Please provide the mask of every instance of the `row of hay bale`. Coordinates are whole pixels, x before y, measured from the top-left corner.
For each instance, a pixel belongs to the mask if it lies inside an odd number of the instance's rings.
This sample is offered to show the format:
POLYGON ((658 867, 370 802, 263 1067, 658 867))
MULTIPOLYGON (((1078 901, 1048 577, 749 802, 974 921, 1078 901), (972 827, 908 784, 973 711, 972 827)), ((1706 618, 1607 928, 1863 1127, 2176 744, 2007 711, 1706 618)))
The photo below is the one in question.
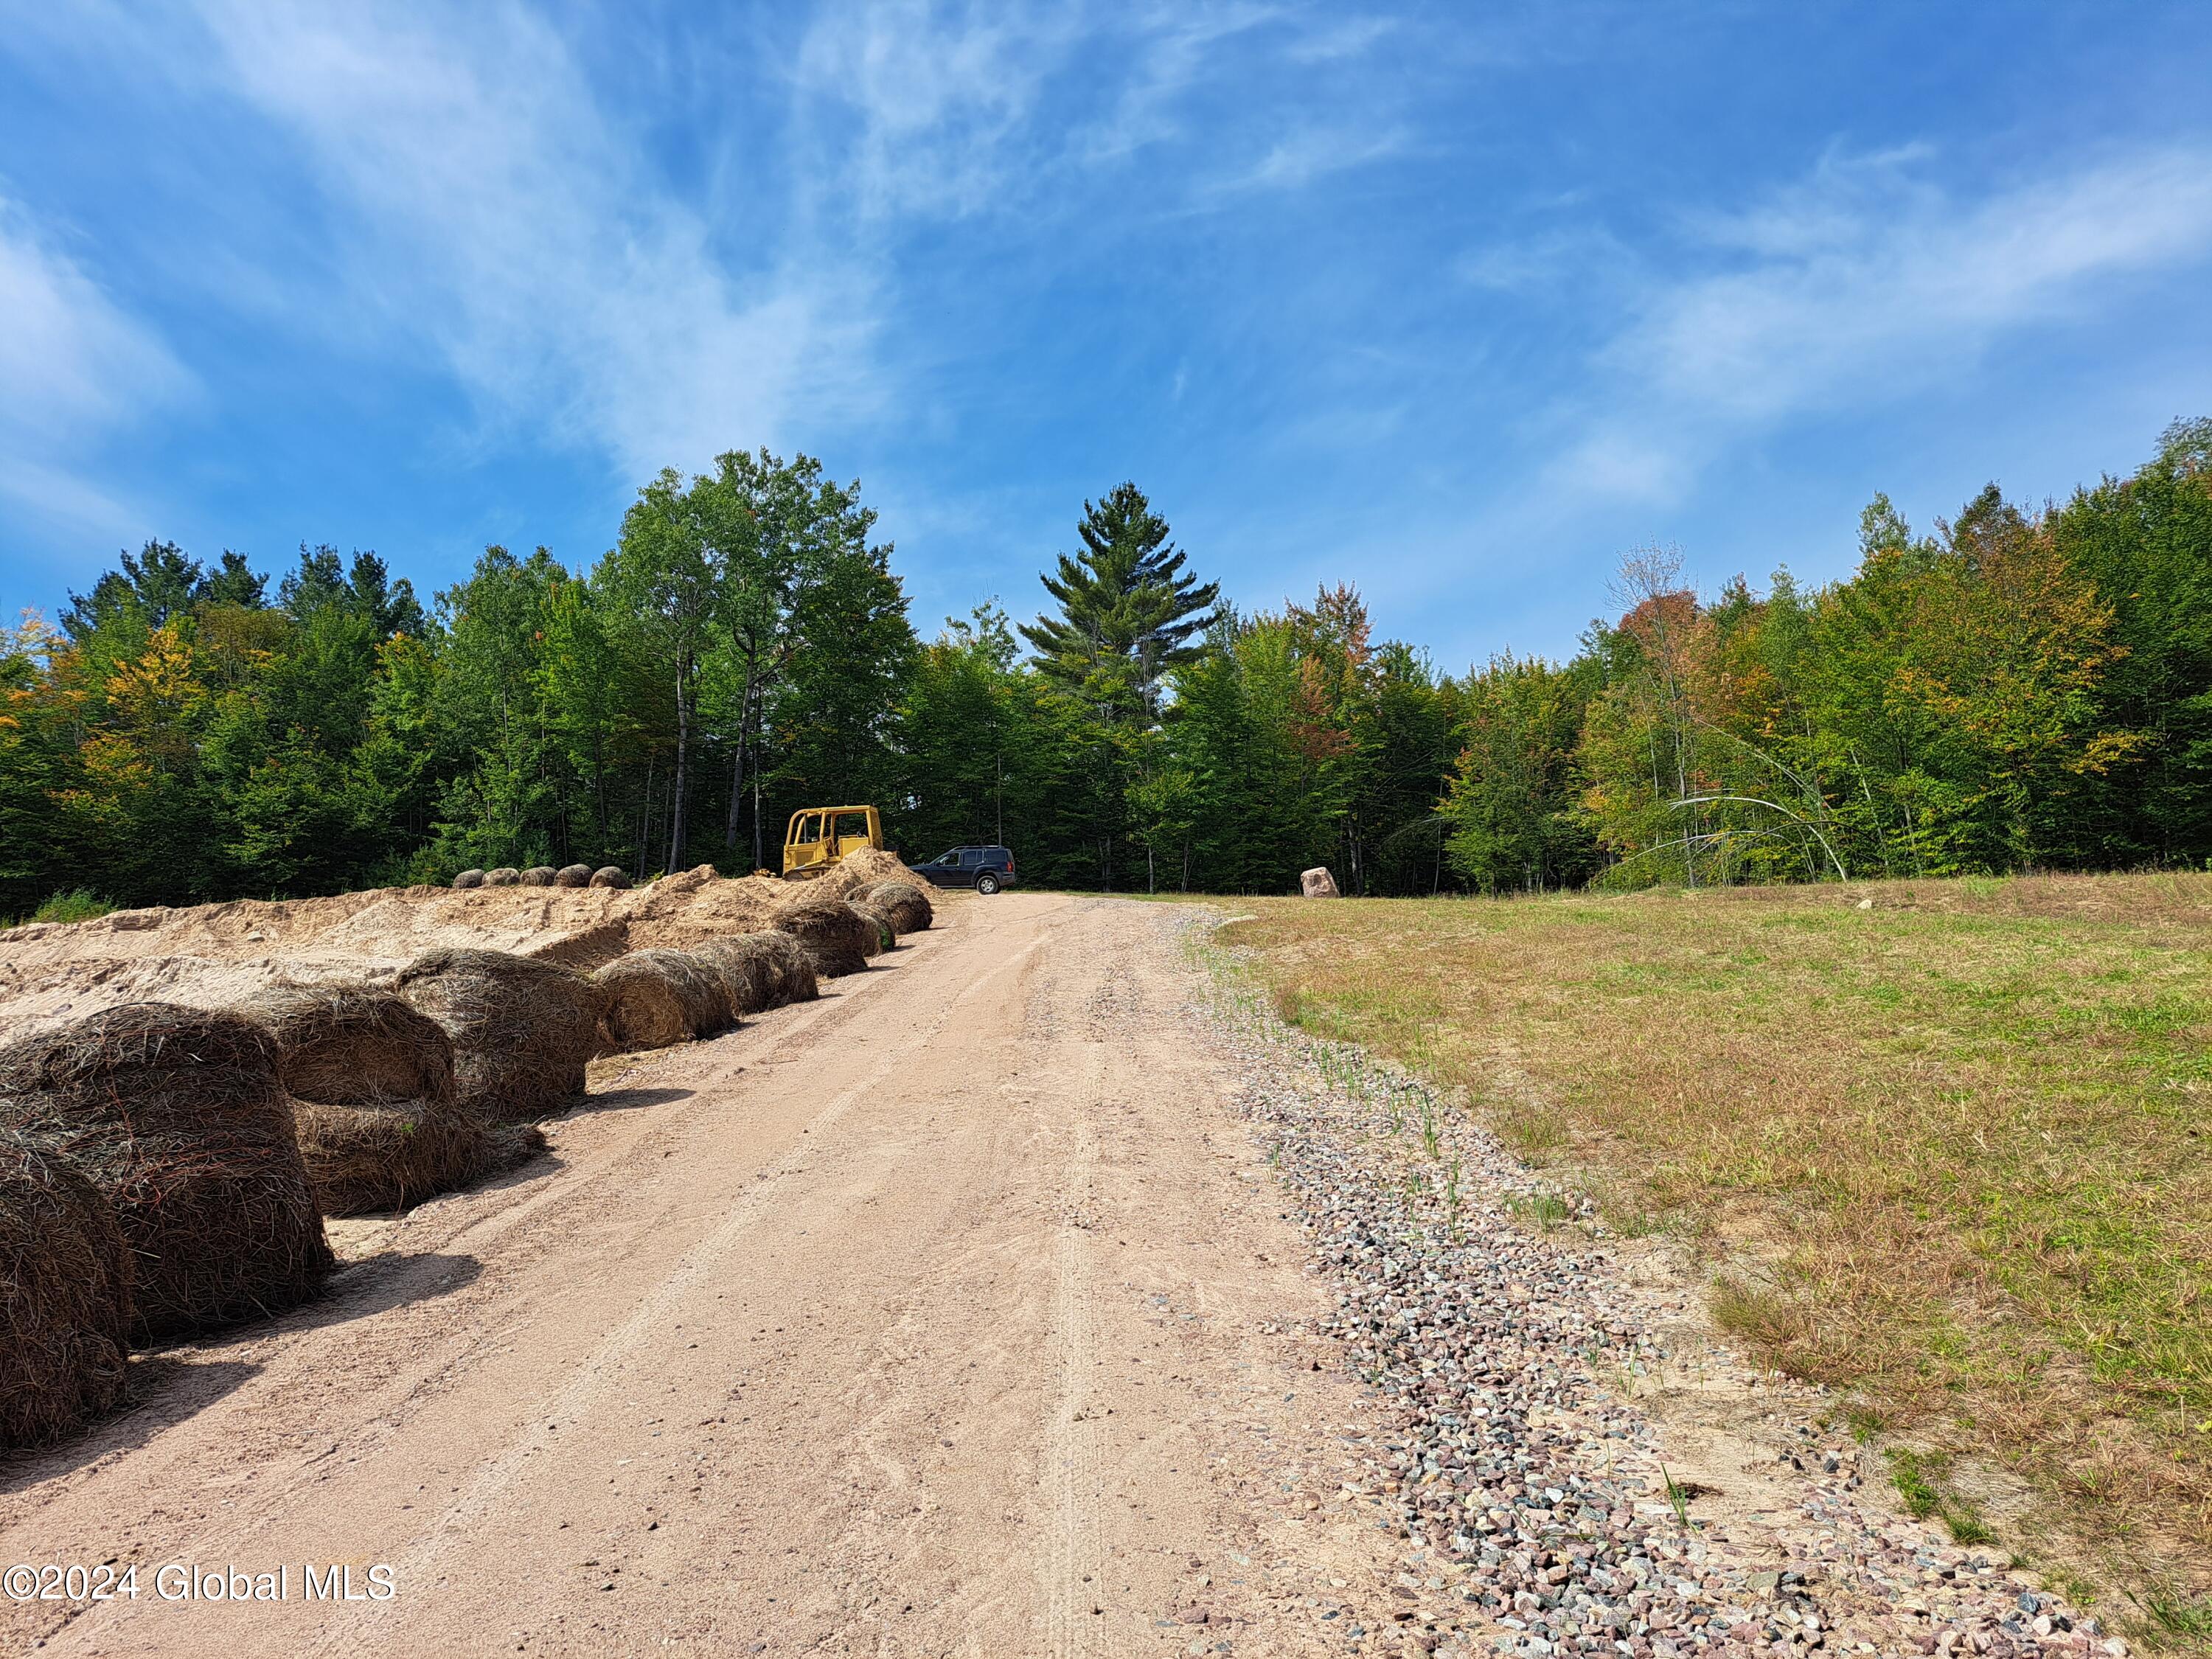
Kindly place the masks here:
POLYGON ((630 878, 618 866, 610 866, 596 869, 580 863, 562 867, 538 866, 524 869, 505 866, 487 870, 474 867, 457 873, 452 884, 457 890, 517 886, 618 889, 629 889, 632 884, 630 878))
POLYGON ((902 933, 930 925, 927 899, 909 884, 890 881, 842 900, 801 890, 777 911, 775 930, 720 939, 692 951, 635 951, 592 973, 489 950, 441 949, 408 964, 386 989, 360 982, 276 988, 230 1012, 149 1002, 118 1007, 0 1047, 0 1445, 32 1444, 59 1436, 121 1403, 129 1347, 282 1311, 310 1296, 335 1265, 322 1218, 406 1206, 528 1160, 545 1146, 532 1120, 566 1108, 583 1090, 591 1058, 714 1035, 747 1015, 818 995, 818 978, 854 970, 902 933))

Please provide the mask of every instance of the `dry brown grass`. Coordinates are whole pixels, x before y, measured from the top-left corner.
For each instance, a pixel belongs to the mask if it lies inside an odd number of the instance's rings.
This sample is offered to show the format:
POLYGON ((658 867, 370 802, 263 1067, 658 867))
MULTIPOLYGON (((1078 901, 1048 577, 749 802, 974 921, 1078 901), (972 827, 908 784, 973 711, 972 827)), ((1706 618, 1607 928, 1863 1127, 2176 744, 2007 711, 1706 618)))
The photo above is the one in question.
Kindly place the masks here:
POLYGON ((1674 1232, 1705 1253, 1718 1318, 1780 1368, 1844 1389, 1865 1421, 1947 1459, 2001 1464, 2027 1484, 2029 1508, 2005 1521, 2008 1544, 2105 1581, 2212 1588, 2212 875, 1877 884, 1473 902, 1242 902, 1260 916, 1224 929, 1224 943, 1248 949, 1285 1015, 1327 1036, 1358 1041, 1454 1085, 1527 1156, 1575 1173, 1624 1231, 1674 1232))

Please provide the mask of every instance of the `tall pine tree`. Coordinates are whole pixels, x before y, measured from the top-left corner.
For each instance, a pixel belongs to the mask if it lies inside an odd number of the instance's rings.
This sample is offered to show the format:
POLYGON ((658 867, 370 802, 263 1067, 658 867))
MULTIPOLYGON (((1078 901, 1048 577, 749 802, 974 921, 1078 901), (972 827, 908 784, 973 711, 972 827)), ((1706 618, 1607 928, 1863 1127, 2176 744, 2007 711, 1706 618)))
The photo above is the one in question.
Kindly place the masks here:
POLYGON ((1218 598, 1218 584, 1201 584, 1184 568, 1187 556, 1169 543, 1169 526, 1133 483, 1125 482, 1097 503, 1088 501, 1078 528, 1084 551, 1078 556, 1059 556, 1057 572, 1040 578, 1062 612, 1021 629, 1046 677, 1110 717, 1154 719, 1158 715, 1163 678, 1170 670, 1195 659, 1203 648, 1189 642, 1212 625, 1218 598))

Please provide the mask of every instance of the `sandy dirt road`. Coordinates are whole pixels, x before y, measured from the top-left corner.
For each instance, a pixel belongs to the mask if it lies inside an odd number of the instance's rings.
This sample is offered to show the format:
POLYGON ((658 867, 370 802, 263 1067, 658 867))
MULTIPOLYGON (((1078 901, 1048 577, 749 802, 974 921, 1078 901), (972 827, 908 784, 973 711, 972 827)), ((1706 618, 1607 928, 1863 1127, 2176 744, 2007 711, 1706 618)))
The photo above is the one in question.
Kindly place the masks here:
POLYGON ((1325 1295, 1268 1171, 1226 1106, 1224 1069, 1182 1020, 1188 986, 1170 911, 1149 906, 1012 894, 967 904, 814 1004, 775 1012, 722 1039, 650 1056, 551 1132, 556 1156, 500 1186, 346 1231, 349 1266, 322 1303, 265 1327, 142 1359, 139 1409, 64 1449, 0 1463, 0 1562, 137 1565, 137 1599, 0 1606, 0 1646, 60 1654, 539 1653, 1243 1654, 1338 1650, 1350 1619, 1285 1587, 1328 1581, 1387 1597, 1379 1534, 1322 1502, 1352 1468, 1342 1441, 1364 1405, 1314 1340, 1292 1334, 1325 1295), (156 1571, 167 1565, 283 1577, 281 1602, 164 1599, 156 1571), (388 1568, 389 1600, 310 1600, 304 1569, 336 1564, 362 1596, 388 1568))

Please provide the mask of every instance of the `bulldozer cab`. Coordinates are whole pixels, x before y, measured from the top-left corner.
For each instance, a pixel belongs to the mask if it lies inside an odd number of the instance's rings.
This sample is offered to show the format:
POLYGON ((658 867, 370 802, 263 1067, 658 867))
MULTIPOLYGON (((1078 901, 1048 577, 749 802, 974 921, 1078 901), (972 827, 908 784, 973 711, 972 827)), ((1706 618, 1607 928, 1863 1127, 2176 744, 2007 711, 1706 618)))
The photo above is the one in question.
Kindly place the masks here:
POLYGON ((790 818, 783 854, 782 872, 787 876, 815 876, 832 867, 846 856, 864 848, 883 848, 879 814, 874 806, 856 805, 799 809, 790 818))

